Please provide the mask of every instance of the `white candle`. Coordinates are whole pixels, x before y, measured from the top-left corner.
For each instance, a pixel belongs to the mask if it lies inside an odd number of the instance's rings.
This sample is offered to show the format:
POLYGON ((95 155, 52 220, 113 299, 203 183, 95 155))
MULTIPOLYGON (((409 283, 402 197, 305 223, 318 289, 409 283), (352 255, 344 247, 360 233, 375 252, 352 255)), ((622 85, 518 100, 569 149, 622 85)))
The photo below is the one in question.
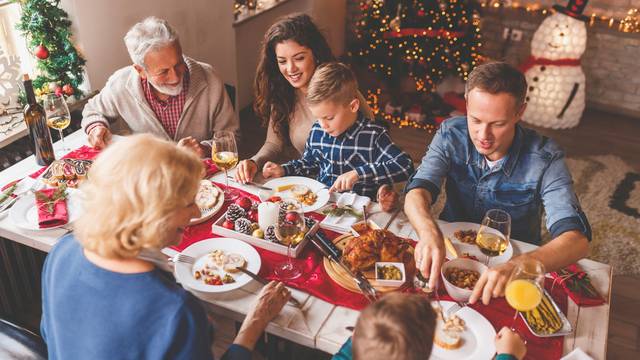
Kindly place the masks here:
POLYGON ((264 231, 270 226, 275 226, 277 222, 279 213, 279 207, 277 203, 269 202, 263 202, 258 205, 258 223, 260 228, 264 231))

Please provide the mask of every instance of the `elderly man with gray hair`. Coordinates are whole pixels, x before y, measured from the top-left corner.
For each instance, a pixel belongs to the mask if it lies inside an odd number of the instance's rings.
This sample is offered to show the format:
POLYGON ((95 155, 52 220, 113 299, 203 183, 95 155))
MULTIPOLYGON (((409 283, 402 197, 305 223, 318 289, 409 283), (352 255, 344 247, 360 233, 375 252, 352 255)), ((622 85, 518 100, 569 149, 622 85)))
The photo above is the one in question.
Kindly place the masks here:
POLYGON ((183 55, 178 35, 165 20, 154 17, 149 17, 131 27, 124 39, 133 65, 118 70, 110 77, 102 91, 88 102, 83 111, 82 127, 88 136, 89 144, 97 148, 103 148, 109 143, 112 133, 150 133, 162 138, 175 141, 196 151, 199 155, 203 155, 199 142, 210 138, 215 131, 223 130, 232 131, 239 135, 239 123, 220 77, 210 65, 196 61, 183 55))

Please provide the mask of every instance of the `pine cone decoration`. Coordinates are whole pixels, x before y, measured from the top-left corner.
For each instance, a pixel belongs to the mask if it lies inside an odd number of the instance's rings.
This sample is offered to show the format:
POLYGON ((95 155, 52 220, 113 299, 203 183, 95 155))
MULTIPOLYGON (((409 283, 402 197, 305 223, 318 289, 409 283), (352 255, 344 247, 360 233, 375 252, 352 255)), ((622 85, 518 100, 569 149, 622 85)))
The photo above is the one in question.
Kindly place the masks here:
POLYGON ((275 227, 272 225, 268 227, 267 228, 264 235, 264 239, 268 241, 275 242, 279 242, 276 236, 275 231, 275 227))
POLYGON ((245 234, 249 235, 253 232, 251 224, 252 225, 251 221, 245 218, 240 218, 236 220, 235 219, 234 226, 235 231, 245 234))
POLYGON ((228 219, 227 220, 235 222, 237 220, 246 216, 246 214, 245 210, 238 205, 236 204, 230 204, 224 218, 228 219))

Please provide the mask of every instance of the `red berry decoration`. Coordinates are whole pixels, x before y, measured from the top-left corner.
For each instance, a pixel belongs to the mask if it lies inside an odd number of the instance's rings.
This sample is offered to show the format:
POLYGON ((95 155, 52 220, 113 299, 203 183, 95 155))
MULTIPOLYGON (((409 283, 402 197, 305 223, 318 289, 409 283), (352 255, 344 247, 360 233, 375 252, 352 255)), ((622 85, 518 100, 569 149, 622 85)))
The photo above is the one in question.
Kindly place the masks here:
POLYGON ((49 52, 47 48, 43 45, 41 44, 34 48, 33 52, 36 57, 42 60, 44 60, 48 58, 49 56, 49 52))
POLYGON ((298 221, 299 217, 298 213, 294 212, 287 212, 285 216, 285 220, 292 223, 298 221))
POLYGON ((252 200, 247 197, 243 197, 236 199, 235 204, 236 204, 245 210, 247 210, 251 209, 252 205, 252 200))
POLYGON ((62 87, 62 92, 63 90, 64 94, 69 96, 73 95, 74 91, 74 88, 69 84, 67 84, 62 87))
POLYGON ((225 220, 222 225, 225 228, 230 230, 234 230, 235 226, 234 222, 229 220, 225 220))
POLYGON ((258 222, 258 213, 257 211, 252 209, 247 212, 247 218, 253 222, 258 222))

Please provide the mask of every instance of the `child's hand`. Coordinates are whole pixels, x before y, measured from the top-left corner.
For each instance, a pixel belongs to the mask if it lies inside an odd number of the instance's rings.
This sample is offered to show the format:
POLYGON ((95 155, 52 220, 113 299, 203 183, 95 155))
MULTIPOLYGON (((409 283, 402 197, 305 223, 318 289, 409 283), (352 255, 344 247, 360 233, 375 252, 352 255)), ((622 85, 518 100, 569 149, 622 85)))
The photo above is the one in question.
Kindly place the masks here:
POLYGON ((266 178, 278 178, 283 176, 284 174, 284 170, 282 166, 275 163, 269 161, 264 164, 263 169, 263 177, 266 178))
POLYGON ((359 177, 355 169, 339 176, 329 190, 330 193, 335 191, 340 192, 350 190, 352 189, 354 184, 357 182, 359 177))
POLYGON ((503 327, 496 336, 495 343, 497 354, 509 354, 514 356, 518 359, 522 359, 525 355, 527 350, 524 342, 519 335, 507 327, 503 327))

